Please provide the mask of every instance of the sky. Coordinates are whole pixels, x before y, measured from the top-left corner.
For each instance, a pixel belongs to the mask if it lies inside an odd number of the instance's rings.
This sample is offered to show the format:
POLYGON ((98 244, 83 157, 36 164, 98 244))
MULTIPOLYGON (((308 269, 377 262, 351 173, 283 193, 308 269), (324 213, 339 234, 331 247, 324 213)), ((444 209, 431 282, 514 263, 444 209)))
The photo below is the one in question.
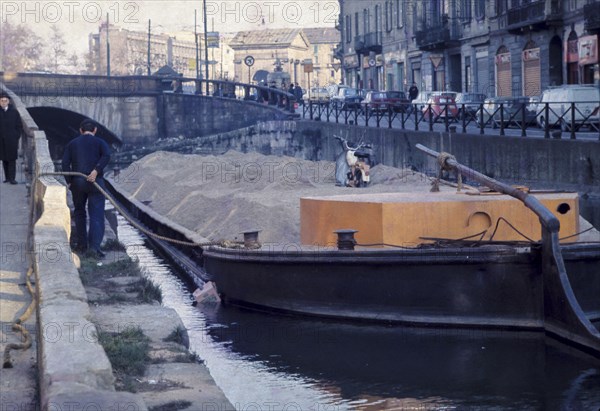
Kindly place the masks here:
MULTIPOLYGON (((99 25, 107 19, 107 14, 111 23, 132 30, 147 31, 149 18, 154 31, 172 33, 194 29, 194 9, 198 14, 198 31, 203 33, 202 0, 58 0, 54 1, 16 0, 0 0, 0 22, 21 23, 26 25, 43 37, 49 36, 51 25, 57 25, 65 35, 69 49, 81 53, 86 52, 88 47, 88 34, 98 31, 99 25)), ((334 26, 339 12, 339 2, 335 0, 275 0, 263 1, 241 0, 206 0, 207 10, 208 31, 232 32, 268 28, 303 27, 334 26)))

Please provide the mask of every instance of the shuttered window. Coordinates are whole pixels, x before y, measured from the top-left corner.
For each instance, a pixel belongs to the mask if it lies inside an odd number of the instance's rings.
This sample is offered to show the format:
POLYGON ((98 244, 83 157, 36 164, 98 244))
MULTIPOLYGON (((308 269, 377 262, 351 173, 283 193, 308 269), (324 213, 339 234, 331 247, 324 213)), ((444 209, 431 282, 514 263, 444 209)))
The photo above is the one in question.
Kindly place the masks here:
POLYGON ((523 96, 533 96, 540 95, 541 91, 540 58, 540 48, 531 48, 523 51, 522 55, 523 65, 523 96))
POLYGON ((504 53, 496 55, 496 96, 512 96, 511 64, 510 53, 504 53))

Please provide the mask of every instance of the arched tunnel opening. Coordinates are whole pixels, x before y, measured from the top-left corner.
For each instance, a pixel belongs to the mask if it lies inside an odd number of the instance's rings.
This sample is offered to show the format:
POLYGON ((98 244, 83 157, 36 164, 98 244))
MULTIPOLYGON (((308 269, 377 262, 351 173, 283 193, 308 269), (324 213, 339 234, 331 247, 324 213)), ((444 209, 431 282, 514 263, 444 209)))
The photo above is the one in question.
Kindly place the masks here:
MULTIPOLYGON (((53 161, 61 160, 64 148, 71 140, 79 135, 79 126, 84 119, 91 119, 84 115, 65 109, 53 107, 32 107, 27 109, 38 127, 46 133, 51 157, 53 161)), ((98 130, 96 135, 106 141, 113 150, 117 149, 122 145, 122 141, 117 135, 95 120, 98 125, 98 130)))

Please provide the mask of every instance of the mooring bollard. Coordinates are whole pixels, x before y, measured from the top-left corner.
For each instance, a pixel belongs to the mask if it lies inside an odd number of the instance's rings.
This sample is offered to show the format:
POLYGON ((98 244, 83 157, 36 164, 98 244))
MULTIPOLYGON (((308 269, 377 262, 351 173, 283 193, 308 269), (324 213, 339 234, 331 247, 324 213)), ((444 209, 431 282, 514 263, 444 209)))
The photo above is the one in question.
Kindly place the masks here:
POLYGON ((356 243, 354 236, 358 231, 351 229, 341 229, 334 231, 338 237, 337 245, 339 250, 354 250, 356 243))
POLYGON ((244 247, 253 249, 256 248, 260 248, 260 244, 258 240, 259 236, 260 229, 254 229, 246 231, 242 232, 242 233, 244 237, 244 247))

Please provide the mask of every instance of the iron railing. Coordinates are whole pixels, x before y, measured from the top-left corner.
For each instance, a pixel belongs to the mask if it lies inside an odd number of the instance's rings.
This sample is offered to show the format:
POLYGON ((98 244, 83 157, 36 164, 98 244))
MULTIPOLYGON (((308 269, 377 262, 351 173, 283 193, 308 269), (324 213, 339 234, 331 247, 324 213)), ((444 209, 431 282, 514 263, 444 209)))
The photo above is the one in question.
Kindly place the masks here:
POLYGON ((435 124, 442 124, 445 131, 474 132, 481 134, 497 134, 504 136, 508 129, 520 130, 520 135, 525 138, 528 132, 535 129, 543 131, 544 138, 561 138, 564 132, 572 139, 576 139, 578 132, 586 131, 597 134, 600 142, 600 101, 596 107, 588 102, 551 102, 523 104, 509 104, 503 103, 490 107, 483 103, 477 104, 427 104, 423 105, 405 104, 398 107, 388 106, 383 110, 380 105, 360 104, 350 107, 344 107, 326 102, 317 102, 307 101, 302 106, 302 117, 305 119, 351 125, 405 129, 434 131, 435 124), (498 129, 498 132, 487 131, 491 128, 498 129))

